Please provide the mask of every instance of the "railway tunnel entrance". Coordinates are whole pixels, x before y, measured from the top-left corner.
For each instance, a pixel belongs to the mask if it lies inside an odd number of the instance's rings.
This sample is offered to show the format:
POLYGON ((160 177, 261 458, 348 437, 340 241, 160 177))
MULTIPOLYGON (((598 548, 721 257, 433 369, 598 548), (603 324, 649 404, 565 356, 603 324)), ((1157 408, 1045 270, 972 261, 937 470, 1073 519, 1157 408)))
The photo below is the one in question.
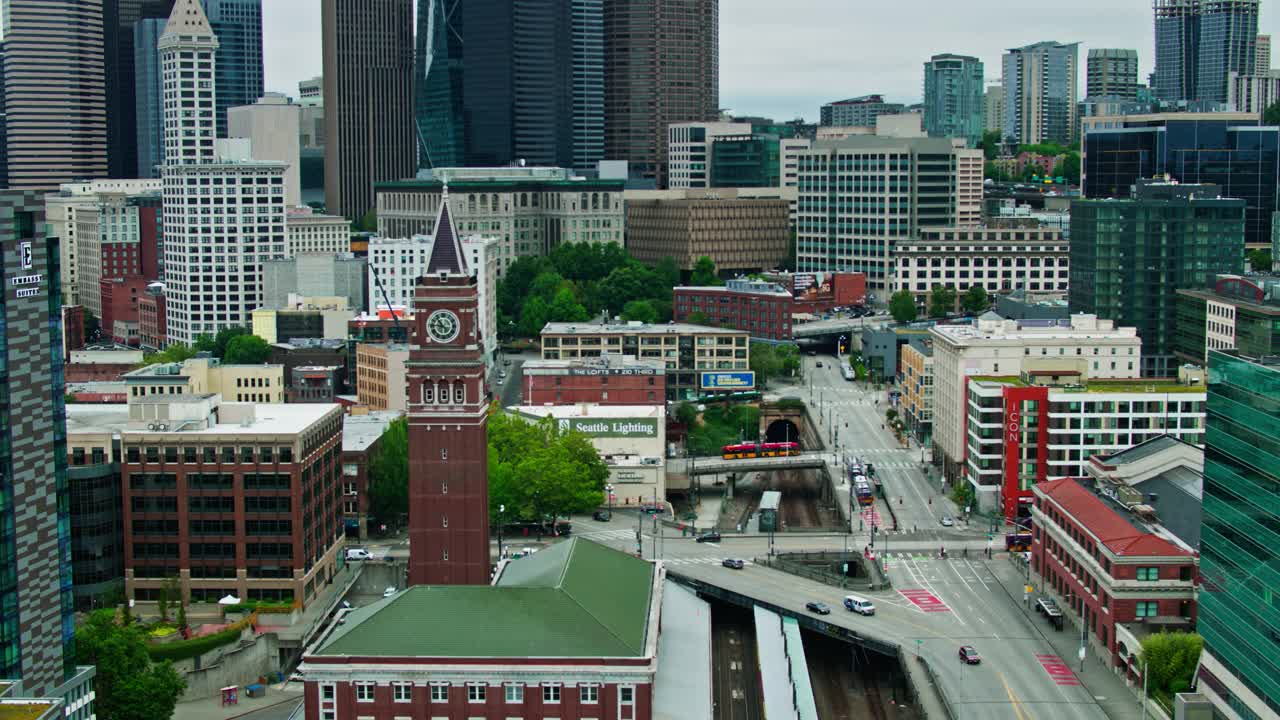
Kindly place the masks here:
POLYGON ((770 423, 767 427, 765 434, 765 442, 772 443, 797 442, 802 442, 801 437, 800 429, 796 423, 789 419, 778 419, 770 423))

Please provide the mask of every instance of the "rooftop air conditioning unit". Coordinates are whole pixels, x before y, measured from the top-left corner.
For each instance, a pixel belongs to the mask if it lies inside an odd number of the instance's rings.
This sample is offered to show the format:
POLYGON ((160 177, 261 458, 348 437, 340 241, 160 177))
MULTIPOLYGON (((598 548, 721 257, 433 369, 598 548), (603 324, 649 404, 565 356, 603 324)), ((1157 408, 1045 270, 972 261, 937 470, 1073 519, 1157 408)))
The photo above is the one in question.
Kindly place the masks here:
POLYGON ((147 426, 148 430, 154 431, 157 430, 157 424, 155 423, 149 423, 147 426))

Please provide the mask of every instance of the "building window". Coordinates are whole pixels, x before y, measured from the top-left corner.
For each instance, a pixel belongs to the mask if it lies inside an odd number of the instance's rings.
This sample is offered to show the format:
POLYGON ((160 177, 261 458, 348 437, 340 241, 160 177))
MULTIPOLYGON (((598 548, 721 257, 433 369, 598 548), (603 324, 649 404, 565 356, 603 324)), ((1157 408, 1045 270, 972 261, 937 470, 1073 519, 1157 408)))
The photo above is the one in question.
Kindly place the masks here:
POLYGON ((1158 603, 1155 601, 1138 601, 1135 606, 1135 618, 1155 617, 1158 613, 1158 603))
POLYGON ((468 702, 473 703, 481 703, 486 701, 486 685, 470 684, 467 686, 468 696, 468 702))
POLYGON ((359 702, 373 702, 374 698, 374 683, 355 683, 355 688, 356 700, 359 702))
POLYGON ((509 684, 505 686, 505 699, 506 703, 524 703, 524 686, 517 684, 509 684))
POLYGON ((561 696, 561 687, 558 685, 543 685, 543 703, 559 703, 561 696))
POLYGON ((412 684, 400 682, 392 683, 393 696, 394 702, 406 703, 411 701, 412 691, 412 684))
POLYGON ((431 702, 440 703, 448 702, 449 686, 444 684, 432 684, 430 687, 430 698, 431 702))
POLYGON ((321 685, 321 700, 335 700, 335 685, 326 683, 321 685))
POLYGON ((580 687, 580 702, 584 704, 595 704, 599 702, 598 695, 599 687, 595 685, 584 685, 580 687))
POLYGON ((1159 580, 1159 569, 1156 567, 1141 567, 1137 568, 1137 575, 1136 579, 1139 581, 1154 581, 1159 580))

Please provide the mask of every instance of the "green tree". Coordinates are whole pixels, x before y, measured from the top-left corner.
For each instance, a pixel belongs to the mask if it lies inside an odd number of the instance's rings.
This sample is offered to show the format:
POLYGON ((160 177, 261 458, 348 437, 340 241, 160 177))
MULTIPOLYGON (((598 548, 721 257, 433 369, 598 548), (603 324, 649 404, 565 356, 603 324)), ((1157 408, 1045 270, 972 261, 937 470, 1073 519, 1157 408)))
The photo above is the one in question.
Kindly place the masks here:
POLYGON ((970 286, 962 298, 961 303, 966 312, 976 314, 983 312, 989 307, 991 303, 990 298, 984 286, 979 284, 975 284, 970 286))
POLYGON ((698 325, 710 325, 710 320, 706 314, 700 311, 695 311, 688 314, 686 321, 691 324, 698 325))
POLYGON ((497 521, 544 521, 597 508, 603 497, 603 489, 609 470, 587 437, 581 433, 561 430, 552 417, 531 421, 499 411, 491 416, 489 422, 489 470, 490 516, 497 521), (499 506, 507 509, 499 514, 499 506))
POLYGON ((890 299, 889 308, 890 313, 896 322, 901 323, 906 323, 914 321, 917 317, 918 312, 915 299, 909 290, 904 289, 894 292, 890 299))
POLYGON ((725 284, 719 278, 714 262, 709 256, 701 256, 696 260, 690 279, 690 285, 695 286, 716 286, 725 284))
POLYGON ((270 346, 263 338, 253 335, 241 335, 232 338, 227 344, 225 353, 222 359, 227 364, 263 364, 269 359, 271 352, 270 346))
POLYGON ((148 365, 164 363, 180 363, 188 359, 195 357, 196 351, 188 345, 179 342, 175 342, 170 344, 162 351, 150 354, 144 358, 143 365, 148 365))
POLYGON ((800 356, 798 348, 793 345, 776 345, 768 343, 751 343, 750 352, 750 368, 755 374, 756 383, 758 388, 766 387, 769 380, 778 377, 791 376, 800 368, 800 356))
POLYGON ((556 292, 548 309, 549 321, 554 322, 583 322, 589 319, 590 315, 583 305, 576 298, 571 286, 562 286, 556 292))
POLYGON ((180 630, 186 630, 188 627, 188 622, 185 603, 179 596, 178 603, 178 609, 176 617, 176 624, 180 630))
POLYGON ((358 222, 354 223, 354 230, 365 232, 377 232, 377 213, 376 208, 371 208, 362 216, 358 222))
POLYGON ((985 160, 990 161, 998 157, 1002 138, 1002 134, 1000 130, 989 130, 984 132, 980 142, 980 146, 983 151, 985 160))
POLYGON ((956 299, 956 292, 948 285, 942 286, 934 286, 930 293, 929 306, 929 313, 931 317, 938 318, 942 318, 954 310, 956 299))
POLYGON ((1075 152, 1069 152, 1057 165, 1055 171, 1055 175, 1062 176, 1069 184, 1078 185, 1081 179, 1081 158, 1079 153, 1075 152))
POLYGON ((1162 632, 1145 636, 1140 642, 1139 660, 1147 675, 1148 692, 1153 695, 1168 696, 1188 689, 1203 646, 1203 639, 1197 633, 1171 632, 1162 632))
POLYGON ((525 256, 516 259, 506 269, 498 285, 498 304, 500 309, 511 317, 520 317, 521 307, 529 295, 534 279, 551 268, 549 261, 544 257, 525 256))
POLYGON ((76 664, 97 666, 94 680, 95 710, 98 716, 112 720, 163 720, 172 717, 177 700, 187 685, 169 662, 153 663, 147 653, 144 630, 134 624, 116 624, 114 609, 95 611, 75 632, 76 664))
POLYGON ((637 321, 647 323, 656 323, 658 320, 658 314, 652 302, 647 300, 634 300, 629 302, 624 306, 621 318, 627 321, 637 321))
POLYGON ((1275 126, 1280 125, 1280 100, 1266 107, 1263 113, 1263 124, 1267 126, 1275 126))
POLYGON ((674 413, 677 422, 687 427, 691 427, 696 423, 699 412, 696 406, 692 403, 685 401, 676 406, 674 413))
POLYGON ((1267 249, 1254 249, 1247 252, 1246 258, 1250 268, 1253 272, 1270 272, 1272 265, 1272 258, 1271 251, 1267 249))
POLYGON ((628 302, 636 300, 652 300, 665 294, 669 302, 671 287, 661 288, 661 278, 655 270, 639 263, 631 263, 615 269, 599 283, 600 301, 611 315, 620 315, 628 302))
POLYGON ((659 286, 656 290, 669 290, 680 284, 680 270, 674 259, 670 256, 664 256, 654 268, 654 270, 659 280, 659 286))
POLYGON ((542 297, 534 296, 526 301, 520 309, 518 327, 520 334, 526 337, 537 337, 550 318, 550 308, 548 304, 542 297))
POLYGON ((391 422, 379 440, 377 449, 369 463, 368 476, 369 512, 382 524, 393 525, 408 512, 408 459, 407 418, 401 417, 391 422))

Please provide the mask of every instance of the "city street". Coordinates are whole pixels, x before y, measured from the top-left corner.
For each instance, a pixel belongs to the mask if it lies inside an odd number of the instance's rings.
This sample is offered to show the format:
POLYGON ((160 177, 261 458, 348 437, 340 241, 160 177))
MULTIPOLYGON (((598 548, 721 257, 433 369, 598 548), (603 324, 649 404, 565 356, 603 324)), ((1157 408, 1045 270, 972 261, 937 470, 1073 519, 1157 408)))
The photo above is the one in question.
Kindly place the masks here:
POLYGON ((837 451, 841 457, 854 457, 873 464, 885 491, 885 501, 892 504, 901 530, 916 529, 921 532, 954 530, 940 525, 942 515, 958 518, 961 511, 942 493, 936 473, 933 480, 926 479, 921 449, 913 440, 910 448, 903 448, 885 424, 884 413, 888 406, 886 390, 877 391, 869 384, 845 380, 841 374, 840 363, 848 363, 847 356, 837 360, 829 354, 803 357, 803 385, 794 388, 809 406, 810 412, 829 447, 837 451), (815 367, 821 361, 823 368, 815 367))

